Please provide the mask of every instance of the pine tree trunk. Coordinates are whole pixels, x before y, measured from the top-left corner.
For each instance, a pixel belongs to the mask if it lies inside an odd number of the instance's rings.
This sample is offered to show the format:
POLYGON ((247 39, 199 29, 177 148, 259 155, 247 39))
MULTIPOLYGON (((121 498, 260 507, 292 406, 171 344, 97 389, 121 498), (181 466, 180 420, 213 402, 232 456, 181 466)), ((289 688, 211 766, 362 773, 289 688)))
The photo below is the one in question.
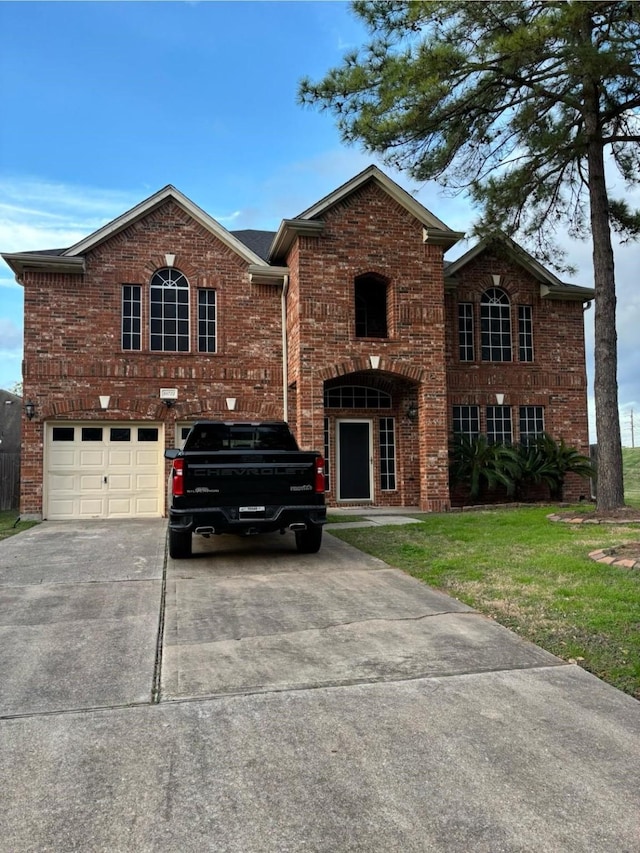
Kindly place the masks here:
POLYGON ((604 153, 599 124, 598 87, 588 81, 585 85, 584 114, 588 143, 588 179, 590 202, 590 217, 592 233, 595 298, 595 363, 594 388, 598 450, 597 511, 616 509, 624 505, 624 492, 618 398, 617 369, 616 297, 615 288, 614 261, 611 237, 608 198, 605 177, 604 153))

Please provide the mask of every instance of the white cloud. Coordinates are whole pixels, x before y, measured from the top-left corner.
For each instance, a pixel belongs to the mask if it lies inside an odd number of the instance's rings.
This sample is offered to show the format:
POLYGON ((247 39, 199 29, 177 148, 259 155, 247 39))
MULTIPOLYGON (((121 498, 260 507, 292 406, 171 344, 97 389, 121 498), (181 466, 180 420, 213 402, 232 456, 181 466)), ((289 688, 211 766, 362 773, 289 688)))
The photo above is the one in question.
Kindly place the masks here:
POLYGON ((133 194, 90 187, 81 187, 27 178, 22 180, 0 176, 0 250, 4 252, 14 252, 54 248, 66 248, 92 232, 140 201, 133 194))
POLYGON ((0 352, 5 354, 13 352, 20 351, 22 346, 22 330, 11 319, 0 318, 0 352))

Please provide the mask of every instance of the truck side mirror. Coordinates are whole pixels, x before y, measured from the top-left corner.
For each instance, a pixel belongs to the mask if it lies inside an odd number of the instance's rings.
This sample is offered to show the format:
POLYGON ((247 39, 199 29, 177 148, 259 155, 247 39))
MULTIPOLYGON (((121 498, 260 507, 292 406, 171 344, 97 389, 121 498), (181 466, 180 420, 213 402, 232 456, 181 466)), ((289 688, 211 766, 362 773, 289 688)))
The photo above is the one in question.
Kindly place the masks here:
POLYGON ((173 460, 179 456, 180 452, 177 448, 171 448, 170 449, 166 449, 164 453, 164 457, 169 460, 173 460))

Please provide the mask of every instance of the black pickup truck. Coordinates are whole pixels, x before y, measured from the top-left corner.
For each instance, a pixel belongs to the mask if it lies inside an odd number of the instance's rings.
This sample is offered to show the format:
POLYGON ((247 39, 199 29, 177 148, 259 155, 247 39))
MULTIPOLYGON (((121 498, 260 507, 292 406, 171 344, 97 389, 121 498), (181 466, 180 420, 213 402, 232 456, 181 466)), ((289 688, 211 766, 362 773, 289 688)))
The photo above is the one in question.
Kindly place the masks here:
POLYGON ((326 520, 324 492, 324 459, 315 451, 301 451, 285 422, 240 422, 202 421, 194 424, 187 435, 183 449, 167 449, 164 456, 173 461, 169 481, 169 552, 172 558, 190 557, 192 548, 192 535, 235 534, 244 536, 276 531, 294 530, 298 552, 315 554, 321 546, 322 527, 326 520))

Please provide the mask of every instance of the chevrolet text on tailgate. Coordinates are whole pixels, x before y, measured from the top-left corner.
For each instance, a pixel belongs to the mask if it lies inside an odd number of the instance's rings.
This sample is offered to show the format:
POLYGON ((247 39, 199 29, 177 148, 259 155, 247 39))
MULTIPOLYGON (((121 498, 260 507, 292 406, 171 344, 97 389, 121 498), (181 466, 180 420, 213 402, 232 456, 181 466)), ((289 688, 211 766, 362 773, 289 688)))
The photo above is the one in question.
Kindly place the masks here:
POLYGON ((200 421, 192 426, 182 450, 172 449, 165 451, 165 457, 173 461, 169 481, 169 553, 172 558, 190 557, 192 550, 192 535, 235 534, 244 536, 277 531, 294 530, 298 552, 315 554, 321 546, 322 527, 326 520, 324 489, 324 460, 318 452, 300 450, 287 424, 283 421, 251 422, 200 421))

